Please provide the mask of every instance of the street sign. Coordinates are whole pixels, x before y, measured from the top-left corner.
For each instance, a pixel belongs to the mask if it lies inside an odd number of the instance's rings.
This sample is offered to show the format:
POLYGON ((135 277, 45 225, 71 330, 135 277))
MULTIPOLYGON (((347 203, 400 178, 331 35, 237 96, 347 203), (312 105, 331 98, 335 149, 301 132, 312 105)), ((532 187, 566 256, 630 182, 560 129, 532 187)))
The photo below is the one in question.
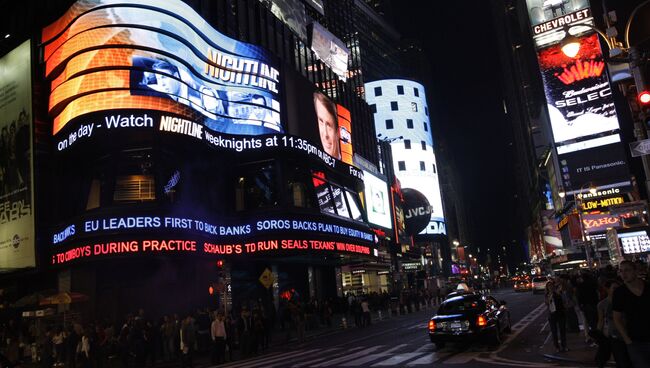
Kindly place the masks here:
POLYGON ((260 283, 267 289, 271 287, 274 281, 274 277, 272 271, 267 268, 265 268, 265 269, 262 273, 259 279, 260 283))
POLYGON ((646 155, 650 154, 650 139, 646 139, 640 141, 632 142, 629 144, 630 146, 632 157, 637 157, 646 155))

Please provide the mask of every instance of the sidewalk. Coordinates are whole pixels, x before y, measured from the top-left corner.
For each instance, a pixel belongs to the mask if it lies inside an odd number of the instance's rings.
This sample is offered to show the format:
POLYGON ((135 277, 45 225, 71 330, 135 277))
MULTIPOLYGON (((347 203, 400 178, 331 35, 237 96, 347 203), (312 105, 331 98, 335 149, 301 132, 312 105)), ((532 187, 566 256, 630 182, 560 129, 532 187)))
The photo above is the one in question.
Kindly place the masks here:
MULTIPOLYGON (((596 344, 590 345, 586 343, 584 333, 581 325, 579 333, 573 333, 567 332, 566 336, 567 340, 567 346, 570 351, 564 352, 556 352, 555 347, 547 325, 543 331, 549 335, 545 335, 545 343, 540 350, 540 352, 545 358, 558 361, 582 364, 592 366, 597 366, 595 359, 595 357, 598 347, 596 344)), ((611 357, 606 366, 616 366, 612 357, 611 357)))

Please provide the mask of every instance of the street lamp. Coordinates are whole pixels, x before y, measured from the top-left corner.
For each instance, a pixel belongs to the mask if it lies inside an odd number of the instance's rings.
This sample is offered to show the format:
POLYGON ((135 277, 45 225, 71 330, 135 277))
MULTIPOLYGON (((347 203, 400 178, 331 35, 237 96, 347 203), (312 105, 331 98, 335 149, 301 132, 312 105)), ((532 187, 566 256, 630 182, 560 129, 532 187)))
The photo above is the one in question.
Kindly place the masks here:
POLYGON ((453 242, 452 242, 454 246, 458 247, 460 244, 461 243, 457 240, 453 240, 453 242))

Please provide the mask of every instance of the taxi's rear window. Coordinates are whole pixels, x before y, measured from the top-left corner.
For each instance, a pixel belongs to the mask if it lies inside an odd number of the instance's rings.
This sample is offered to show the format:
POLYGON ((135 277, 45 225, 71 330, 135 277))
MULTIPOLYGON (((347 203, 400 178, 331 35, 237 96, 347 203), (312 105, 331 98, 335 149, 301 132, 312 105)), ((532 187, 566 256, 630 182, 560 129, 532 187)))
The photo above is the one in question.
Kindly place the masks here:
POLYGON ((476 310, 480 310, 485 309, 485 302, 480 299, 470 299, 461 298, 453 300, 449 300, 443 303, 438 310, 438 314, 444 314, 461 313, 465 311, 476 310))

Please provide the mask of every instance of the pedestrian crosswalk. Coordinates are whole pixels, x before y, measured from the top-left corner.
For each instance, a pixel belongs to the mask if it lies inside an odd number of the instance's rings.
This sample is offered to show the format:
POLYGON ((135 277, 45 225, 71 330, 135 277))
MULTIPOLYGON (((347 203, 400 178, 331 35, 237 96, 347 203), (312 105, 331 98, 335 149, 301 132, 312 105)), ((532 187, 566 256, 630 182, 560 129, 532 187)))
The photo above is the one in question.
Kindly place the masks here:
POLYGON ((277 367, 308 368, 345 367, 408 367, 427 366, 448 356, 452 352, 436 352, 432 344, 428 343, 413 351, 401 351, 408 347, 407 343, 393 346, 384 345, 352 347, 311 348, 299 349, 288 352, 274 353, 260 357, 218 366, 226 368, 244 368, 261 367, 268 368, 277 367))

